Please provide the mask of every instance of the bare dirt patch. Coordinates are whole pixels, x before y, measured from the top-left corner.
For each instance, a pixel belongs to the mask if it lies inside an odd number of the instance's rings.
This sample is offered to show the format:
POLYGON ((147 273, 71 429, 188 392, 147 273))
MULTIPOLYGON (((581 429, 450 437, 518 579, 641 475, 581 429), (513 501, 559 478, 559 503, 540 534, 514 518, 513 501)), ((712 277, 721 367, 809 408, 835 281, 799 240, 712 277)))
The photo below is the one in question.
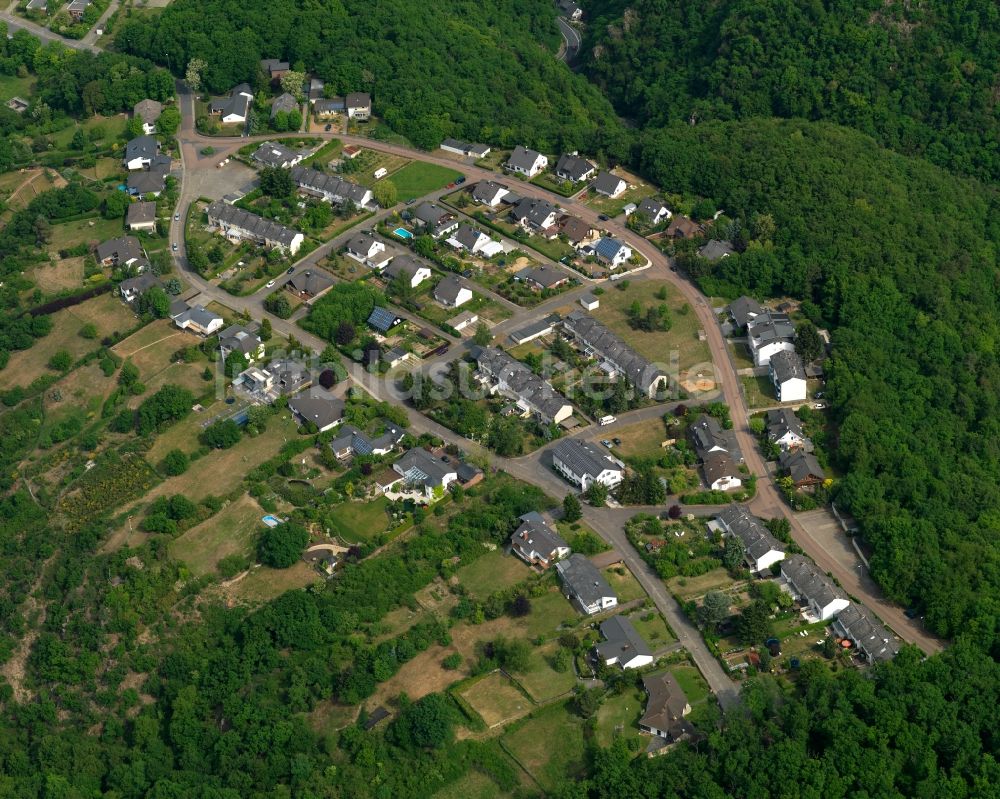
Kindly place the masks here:
POLYGON ((499 672, 495 672, 468 687, 460 694, 483 719, 489 728, 493 728, 509 722, 526 715, 532 708, 532 703, 508 678, 499 672))

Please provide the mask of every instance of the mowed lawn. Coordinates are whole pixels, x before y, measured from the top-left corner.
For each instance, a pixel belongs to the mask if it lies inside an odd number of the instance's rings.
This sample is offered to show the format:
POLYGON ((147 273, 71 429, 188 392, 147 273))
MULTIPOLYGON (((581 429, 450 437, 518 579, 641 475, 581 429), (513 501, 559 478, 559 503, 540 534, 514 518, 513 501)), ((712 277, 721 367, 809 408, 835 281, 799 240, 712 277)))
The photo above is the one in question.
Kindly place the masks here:
POLYGON ((647 594, 626 565, 622 564, 605 568, 602 573, 622 604, 638 599, 645 599, 647 594))
POLYGON ((621 694, 608 696, 601 705, 596 716, 595 736, 598 744, 603 747, 609 747, 617 738, 630 739, 639 739, 643 737, 638 728, 638 720, 643 715, 646 699, 643 692, 634 688, 621 694))
POLYGON ((48 248, 51 253, 58 253, 59 250, 83 243, 95 245, 107 240, 124 235, 123 223, 121 219, 105 219, 98 216, 85 219, 56 224, 52 226, 50 243, 48 248))
POLYGON ((610 288, 600 296, 600 306, 593 314, 639 353, 651 361, 669 366, 676 357, 682 381, 689 376, 683 373, 699 364, 705 365, 705 370, 711 371, 711 358, 707 343, 698 340, 699 322, 693 309, 683 310, 686 305, 684 298, 669 282, 661 281, 634 280, 624 289, 610 288), (643 310, 665 304, 670 308, 672 326, 668 332, 645 332, 632 329, 628 324, 627 311, 634 301, 638 301, 643 310), (666 288, 666 300, 657 299, 655 295, 662 288, 666 288))
MULTIPOLYGON (((613 432, 613 436, 621 440, 621 445, 615 445, 613 452, 616 457, 623 458, 639 457, 644 458, 660 458, 665 451, 661 445, 663 441, 674 436, 666 434, 663 423, 659 420, 637 423, 613 432)), ((604 439, 605 435, 601 434, 595 440, 604 439)))
POLYGON ((566 702, 545 707, 502 737, 502 742, 505 747, 539 783, 545 791, 554 791, 569 779, 576 779, 583 774, 585 766, 585 746, 582 720, 570 711, 566 702))
POLYGON ((336 512, 329 517, 332 524, 332 530, 347 543, 356 543, 369 540, 386 531, 389 523, 388 507, 390 501, 383 496, 371 501, 345 502, 338 506, 336 512))
POLYGON ((459 694, 481 716, 488 727, 492 728, 526 715, 532 708, 532 703, 508 678, 499 672, 494 672, 472 684, 459 694))
POLYGON ((559 642, 551 642, 540 647, 533 648, 530 658, 528 671, 514 675, 517 680, 536 702, 541 703, 547 702, 571 691, 577 680, 571 664, 565 672, 556 672, 548 662, 560 648, 559 642))
POLYGON ((461 568, 455 573, 461 584, 474 596, 482 600, 494 592, 528 578, 531 573, 528 565, 516 557, 497 550, 483 555, 468 565, 461 568))
POLYGON ((130 309, 118 299, 109 293, 88 300, 76 306, 58 311, 50 316, 53 323, 52 331, 46 336, 36 340, 31 349, 12 352, 7 367, 0 372, 0 388, 9 388, 13 386, 26 386, 38 377, 49 372, 46 364, 57 351, 66 350, 76 359, 100 348, 100 339, 116 332, 127 330, 137 324, 138 320, 130 309), (97 330, 97 339, 84 339, 78 333, 86 323, 93 323, 97 330))
POLYGON ((654 610, 646 610, 633 613, 629 618, 636 630, 649 645, 653 651, 672 643, 676 640, 661 614, 654 610))
POLYGON ((438 165, 420 161, 413 161, 388 177, 396 185, 399 201, 403 202, 420 197, 443 188, 460 177, 462 173, 438 165))
POLYGON ((190 529, 170 543, 169 550, 172 557, 185 563, 196 578, 214 571, 219 561, 232 554, 252 556, 258 532, 263 528, 261 521, 264 512, 253 498, 245 495, 209 519, 190 529))

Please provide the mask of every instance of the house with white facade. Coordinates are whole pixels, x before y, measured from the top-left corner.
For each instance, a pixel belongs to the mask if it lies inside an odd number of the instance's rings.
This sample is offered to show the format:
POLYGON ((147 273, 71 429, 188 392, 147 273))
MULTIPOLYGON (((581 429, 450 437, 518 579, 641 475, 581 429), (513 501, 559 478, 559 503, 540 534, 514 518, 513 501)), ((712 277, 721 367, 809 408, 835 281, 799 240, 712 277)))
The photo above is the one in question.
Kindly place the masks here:
POLYGON ((415 288, 425 280, 432 276, 432 271, 426 264, 409 255, 404 254, 393 258, 384 268, 382 274, 384 278, 390 281, 401 278, 406 281, 410 288, 415 288))
POLYGON ((684 717, 691 712, 691 706, 672 672, 666 671, 659 674, 643 676, 643 683, 647 696, 647 703, 645 712, 638 722, 639 729, 668 741, 677 741, 689 736, 694 729, 693 725, 684 717))
POLYGON ((600 171, 592 186, 594 192, 603 196, 613 199, 618 197, 627 190, 628 186, 627 182, 622 178, 608 171, 600 171))
POLYGON ((899 641, 865 608, 855 603, 851 603, 844 610, 840 611, 831 625, 835 633, 850 640, 861 654, 871 663, 884 662, 892 659, 898 653, 900 646, 899 641))
POLYGON ((644 215, 648 219, 651 226, 655 226, 671 218, 672 214, 666 204, 659 200, 648 197, 642 200, 638 205, 637 212, 644 215))
POLYGON ((123 161, 125 167, 131 171, 148 168, 159 152, 159 143, 153 135, 143 135, 130 140, 126 145, 123 161))
POLYGON ((269 249, 276 249, 292 255, 298 252, 304 240, 303 234, 281 224, 254 214, 222 201, 214 201, 206 210, 209 225, 215 228, 228 239, 234 241, 250 240, 269 249))
POLYGON ((775 353, 769 358, 769 371, 771 380, 774 386, 776 397, 779 402, 805 401, 807 394, 807 384, 805 368, 801 358, 794 350, 782 350, 775 353))
POLYGON ((471 254, 483 254, 490 258, 492 256, 484 251, 488 249, 495 255, 498 251, 502 251, 502 246, 495 242, 484 232, 467 224, 461 224, 445 242, 455 249, 465 251, 471 254), (489 246, 496 245, 496 247, 489 246))
POLYGON ((170 315, 176 326, 183 330, 187 330, 205 336, 212 335, 221 328, 224 322, 223 318, 219 315, 209 311, 200 305, 189 307, 184 303, 180 303, 184 308, 178 308, 177 312, 170 315))
POLYGON ((728 491, 742 487, 742 476, 737 464, 728 452, 720 451, 709 452, 703 459, 702 466, 706 484, 711 491, 728 491))
POLYGON ((781 561, 781 575, 786 589, 818 619, 829 620, 846 608, 850 603, 845 593, 825 574, 819 571, 815 563, 801 555, 790 555, 781 561))
POLYGON ((156 130, 156 123, 160 116, 163 108, 162 103, 148 98, 135 104, 133 108, 133 117, 141 120, 143 130, 144 134, 149 135, 155 134, 156 130))
POLYGON ((572 416, 573 408, 569 401, 545 380, 530 370, 527 366, 500 349, 489 347, 473 348, 472 356, 476 361, 481 374, 490 381, 492 392, 497 392, 513 399, 526 415, 533 414, 544 424, 558 424, 572 416))
POLYGON ((265 141, 254 152, 251 157, 253 161, 266 167, 291 168, 299 164, 305 156, 305 152, 293 150, 277 142, 265 141))
POLYGON ((346 255, 362 264, 375 269, 385 269, 393 257, 393 253, 388 252, 385 243, 366 232, 361 232, 351 237, 346 246, 346 255))
POLYGON ((601 662, 607 666, 617 665, 624 669, 642 668, 653 662, 652 652, 648 644, 636 630, 628 618, 616 615, 602 622, 599 628, 604 641, 595 644, 595 653, 601 662))
POLYGON ((763 524, 760 519, 750 513, 747 505, 733 504, 723 508, 709 524, 710 529, 715 529, 738 540, 743 551, 745 561, 752 572, 757 573, 767 570, 774 564, 785 558, 784 547, 763 524))
POLYGON ((594 254, 598 261, 612 269, 614 269, 626 263, 632 256, 633 252, 631 248, 623 242, 616 238, 610 237, 602 237, 594 246, 594 254))
POLYGON ((417 447, 406 452, 391 466, 401 477, 401 485, 392 486, 395 493, 415 493, 421 495, 426 501, 434 501, 443 496, 444 492, 458 477, 455 464, 434 456, 425 449, 417 447))
POLYGON ((556 563, 556 568, 563 584, 563 588, 567 598, 589 616, 618 606, 618 598, 605 579, 589 559, 579 553, 575 553, 565 560, 556 563))
POLYGON ((595 165, 575 153, 564 154, 558 159, 555 170, 555 174, 559 179, 575 183, 582 182, 592 177, 596 171, 595 165))
POLYGON ((549 162, 547 157, 536 151, 517 145, 504 165, 507 170, 530 178, 534 177, 547 168, 549 162))
POLYGON ((553 468, 567 480, 585 491, 596 481, 610 489, 618 485, 623 479, 625 467, 621 461, 600 450, 593 443, 574 439, 561 439, 552 450, 553 468))
POLYGON ((788 316, 782 313, 766 310, 765 312, 754 317, 747 322, 747 345, 755 366, 768 366, 772 356, 778 352, 785 351, 794 351, 794 340, 795 330, 788 316))
POLYGON ((505 198, 511 194, 510 190, 504 185, 491 180, 485 180, 476 184, 471 193, 472 198, 474 202, 494 208, 505 202, 505 198))
POLYGON ((253 99, 253 89, 248 83, 242 83, 232 89, 227 97, 213 99, 209 105, 209 112, 220 116, 222 124, 241 124, 246 122, 253 99))
POLYGON ((768 410, 766 418, 766 430, 768 440, 776 445, 784 452, 802 447, 811 448, 811 443, 805 435, 799 420, 790 408, 768 410))
POLYGON ((438 302, 447 307, 458 307, 473 299, 473 292, 461 283, 458 278, 451 275, 448 275, 441 280, 433 290, 433 298, 438 302))
POLYGON ((291 177, 300 192, 305 195, 312 196, 334 205, 343 205, 349 202, 358 208, 369 207, 373 202, 373 194, 370 188, 352 182, 332 174, 324 173, 309 167, 296 166, 291 169, 291 177))
POLYGON ((521 523, 511 537, 511 552, 527 563, 546 569, 570 555, 571 551, 569 546, 538 511, 531 511, 519 517, 521 523))

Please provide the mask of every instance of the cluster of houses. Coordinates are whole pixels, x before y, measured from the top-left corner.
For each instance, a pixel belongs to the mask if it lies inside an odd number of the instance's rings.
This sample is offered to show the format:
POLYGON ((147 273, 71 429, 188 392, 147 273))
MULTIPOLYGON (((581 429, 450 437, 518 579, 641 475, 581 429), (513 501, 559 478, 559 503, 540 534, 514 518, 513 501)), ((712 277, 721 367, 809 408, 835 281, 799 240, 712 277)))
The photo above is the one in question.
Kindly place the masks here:
POLYGON ((582 491, 588 490, 590 486, 596 483, 612 489, 622 482, 626 468, 623 462, 615 458, 591 442, 574 439, 561 439, 551 450, 553 468, 563 477, 582 491))
MULTIPOLYGON (((160 152, 159 143, 155 136, 147 133, 130 140, 126 145, 123 160, 123 164, 130 173, 126 180, 126 189, 131 196, 159 196, 165 188, 171 165, 171 160, 169 156, 160 152)), ((151 103, 154 101, 142 101, 151 103)))
POLYGON ((742 478, 739 466, 744 460, 733 431, 724 429, 717 419, 703 413, 691 426, 690 433, 694 450, 700 461, 705 483, 710 490, 726 491, 742 487, 742 478))
POLYGON ((806 488, 823 483, 826 478, 825 472, 814 455, 812 442, 804 433, 799 419, 791 409, 784 408, 767 411, 765 434, 768 440, 778 448, 779 452, 778 460, 780 469, 788 474, 796 488, 806 488))
POLYGON ((601 362, 601 368, 611 380, 621 377, 643 395, 652 398, 668 388, 669 376, 660 368, 638 353, 589 313, 581 310, 573 312, 563 319, 562 328, 575 344, 587 354, 596 358, 601 362))
POLYGON ((787 555, 783 544, 775 538, 758 518, 751 514, 745 505, 734 504, 723 508, 708 525, 709 529, 738 541, 744 553, 744 561, 751 572, 759 576, 767 576, 777 568, 780 574, 779 585, 798 602, 808 621, 830 621, 835 633, 850 642, 868 662, 881 662, 892 658, 898 652, 899 643, 889 631, 862 606, 852 602, 840 588, 809 559, 801 555, 787 555))
POLYGON ((269 249, 277 249, 284 253, 293 255, 298 252, 304 240, 303 234, 286 226, 239 208, 224 201, 215 201, 208 206, 206 210, 208 225, 232 242, 250 241, 269 249))
MULTIPOLYGON (((65 9, 74 22, 81 22, 86 11, 92 4, 92 0, 71 0, 66 4, 65 9)), ((48 0, 29 0, 26 6, 26 10, 31 11, 37 11, 47 15, 48 12, 48 0)))
POLYGON ((491 347, 474 347, 470 355, 479 367, 475 377, 480 383, 488 387, 491 394, 499 393, 514 401, 510 411, 522 417, 534 416, 543 424, 559 424, 573 416, 573 407, 567 398, 554 389, 547 381, 535 374, 525 365, 502 350, 491 347))

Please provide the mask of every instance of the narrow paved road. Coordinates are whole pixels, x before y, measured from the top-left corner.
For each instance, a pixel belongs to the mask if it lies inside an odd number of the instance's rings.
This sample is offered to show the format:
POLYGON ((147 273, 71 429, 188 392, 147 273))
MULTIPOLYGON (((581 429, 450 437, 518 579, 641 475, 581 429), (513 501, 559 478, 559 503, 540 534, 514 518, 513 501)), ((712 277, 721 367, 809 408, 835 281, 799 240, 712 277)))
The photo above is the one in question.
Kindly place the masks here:
POLYGON ((8 34, 11 35, 20 29, 25 30, 38 38, 44 43, 56 41, 72 49, 83 50, 97 53, 102 49, 87 40, 78 40, 65 38, 33 22, 14 15, 9 8, 0 12, 0 20, 7 22, 8 34))
POLYGON ((571 65, 577 58, 581 45, 581 38, 579 32, 561 16, 557 16, 557 24, 564 41, 564 46, 562 50, 562 60, 571 65))

